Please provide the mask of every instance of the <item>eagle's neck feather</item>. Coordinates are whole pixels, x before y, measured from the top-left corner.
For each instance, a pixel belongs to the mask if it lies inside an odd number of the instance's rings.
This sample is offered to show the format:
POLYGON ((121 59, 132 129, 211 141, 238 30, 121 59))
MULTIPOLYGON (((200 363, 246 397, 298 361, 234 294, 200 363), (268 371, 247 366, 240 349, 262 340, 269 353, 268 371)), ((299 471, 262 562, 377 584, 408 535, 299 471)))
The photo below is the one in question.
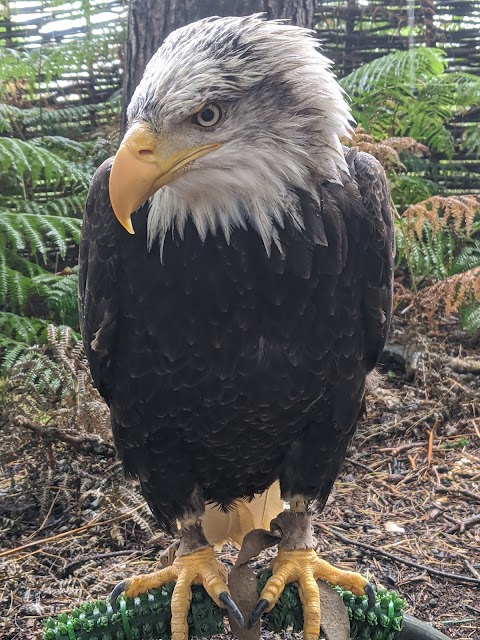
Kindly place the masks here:
POLYGON ((191 209, 187 202, 171 189, 164 189, 153 196, 148 221, 148 244, 150 249, 158 237, 162 257, 164 243, 168 234, 183 236, 187 219, 192 221, 201 240, 204 241, 208 234, 215 235, 221 233, 229 245, 232 231, 236 228, 251 228, 257 232, 261 238, 267 254, 271 252, 272 245, 276 245, 282 251, 277 231, 278 227, 283 228, 287 216, 299 230, 303 229, 303 223, 298 196, 291 190, 285 188, 276 194, 278 198, 267 201, 264 196, 253 193, 233 199, 227 197, 219 198, 213 203, 209 199, 208 186, 206 186, 205 198, 199 198, 191 209))
POLYGON ((156 192, 151 199, 148 220, 148 245, 150 249, 158 237, 162 255, 164 242, 169 233, 183 237, 187 219, 192 221, 202 242, 210 234, 214 235, 221 233, 229 244, 232 230, 239 228, 251 228, 259 234, 269 256, 273 244, 281 250, 277 228, 283 228, 287 219, 298 230, 303 230, 303 218, 296 190, 300 189, 309 193, 313 201, 319 201, 318 186, 325 178, 337 182, 346 164, 340 142, 335 150, 338 159, 334 166, 336 170, 329 175, 320 174, 313 165, 316 161, 315 153, 307 156, 303 150, 290 150, 288 157, 269 149, 250 149, 239 150, 237 145, 231 148, 226 145, 209 156, 202 158, 202 166, 189 168, 172 183, 156 192))

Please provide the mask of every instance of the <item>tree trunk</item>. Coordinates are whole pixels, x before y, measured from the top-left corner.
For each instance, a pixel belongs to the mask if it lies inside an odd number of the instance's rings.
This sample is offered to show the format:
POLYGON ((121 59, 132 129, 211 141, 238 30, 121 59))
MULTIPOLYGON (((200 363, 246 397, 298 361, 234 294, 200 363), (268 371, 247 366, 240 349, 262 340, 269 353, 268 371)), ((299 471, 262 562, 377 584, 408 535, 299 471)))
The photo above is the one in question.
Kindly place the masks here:
POLYGON ((262 12, 270 19, 287 18, 294 24, 309 28, 313 28, 314 12, 314 0, 130 0, 129 6, 125 60, 125 73, 123 89, 122 132, 126 129, 126 110, 135 89, 141 79, 147 63, 168 35, 176 29, 196 20, 213 15, 226 16, 239 16, 262 12))

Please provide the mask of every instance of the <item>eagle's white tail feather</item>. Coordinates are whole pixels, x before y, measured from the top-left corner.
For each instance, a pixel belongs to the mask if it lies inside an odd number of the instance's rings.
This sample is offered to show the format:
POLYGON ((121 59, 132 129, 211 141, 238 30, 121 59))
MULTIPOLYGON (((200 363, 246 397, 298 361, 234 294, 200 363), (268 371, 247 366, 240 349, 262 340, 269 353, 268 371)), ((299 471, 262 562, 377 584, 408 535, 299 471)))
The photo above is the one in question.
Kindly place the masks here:
POLYGON ((211 504, 207 505, 202 521, 203 528, 208 541, 218 549, 228 542, 240 548, 245 534, 256 528, 269 529, 271 520, 277 516, 283 509, 284 505, 280 495, 279 483, 275 482, 270 488, 263 493, 258 495, 250 502, 238 500, 226 513, 211 504))

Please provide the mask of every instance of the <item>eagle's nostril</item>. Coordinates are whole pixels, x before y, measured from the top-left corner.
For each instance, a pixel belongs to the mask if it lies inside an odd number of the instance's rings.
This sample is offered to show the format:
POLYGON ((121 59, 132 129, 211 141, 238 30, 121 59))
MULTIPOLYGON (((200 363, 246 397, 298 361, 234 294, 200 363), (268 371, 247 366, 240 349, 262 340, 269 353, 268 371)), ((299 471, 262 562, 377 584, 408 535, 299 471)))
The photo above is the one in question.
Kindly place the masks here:
POLYGON ((153 153, 154 153, 152 149, 145 148, 143 149, 139 149, 137 152, 139 157, 143 159, 148 159, 152 157, 153 157, 153 153))

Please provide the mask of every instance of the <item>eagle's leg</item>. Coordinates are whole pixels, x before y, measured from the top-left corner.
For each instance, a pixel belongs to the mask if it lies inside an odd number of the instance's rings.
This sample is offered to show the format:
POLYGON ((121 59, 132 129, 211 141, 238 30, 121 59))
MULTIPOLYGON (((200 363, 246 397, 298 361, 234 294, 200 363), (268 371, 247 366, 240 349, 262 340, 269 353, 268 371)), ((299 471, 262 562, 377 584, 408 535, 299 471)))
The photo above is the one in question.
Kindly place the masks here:
POLYGON ((187 617, 190 607, 192 595, 190 586, 194 584, 202 584, 206 591, 219 607, 228 609, 239 625, 243 626, 243 616, 233 601, 226 583, 227 577, 226 567, 216 559, 213 548, 206 540, 200 521, 187 521, 181 524, 180 535, 180 543, 175 553, 175 558, 170 566, 148 574, 141 574, 125 580, 114 589, 111 598, 113 607, 118 596, 124 592, 127 597, 135 597, 151 589, 160 587, 171 582, 175 582, 171 603, 171 622, 172 640, 188 640, 188 628, 187 617))
POLYGON ((365 577, 357 573, 336 568, 318 557, 313 548, 311 516, 307 501, 295 500, 290 503, 290 510, 284 511, 271 523, 271 527, 280 530, 282 536, 277 557, 271 563, 272 575, 261 592, 259 601, 248 622, 248 628, 253 627, 263 613, 271 611, 280 597, 286 584, 293 582, 297 583, 304 616, 304 640, 318 640, 321 621, 321 605, 317 580, 322 580, 349 590, 358 595, 367 594, 372 605, 375 598, 373 588, 365 577))

